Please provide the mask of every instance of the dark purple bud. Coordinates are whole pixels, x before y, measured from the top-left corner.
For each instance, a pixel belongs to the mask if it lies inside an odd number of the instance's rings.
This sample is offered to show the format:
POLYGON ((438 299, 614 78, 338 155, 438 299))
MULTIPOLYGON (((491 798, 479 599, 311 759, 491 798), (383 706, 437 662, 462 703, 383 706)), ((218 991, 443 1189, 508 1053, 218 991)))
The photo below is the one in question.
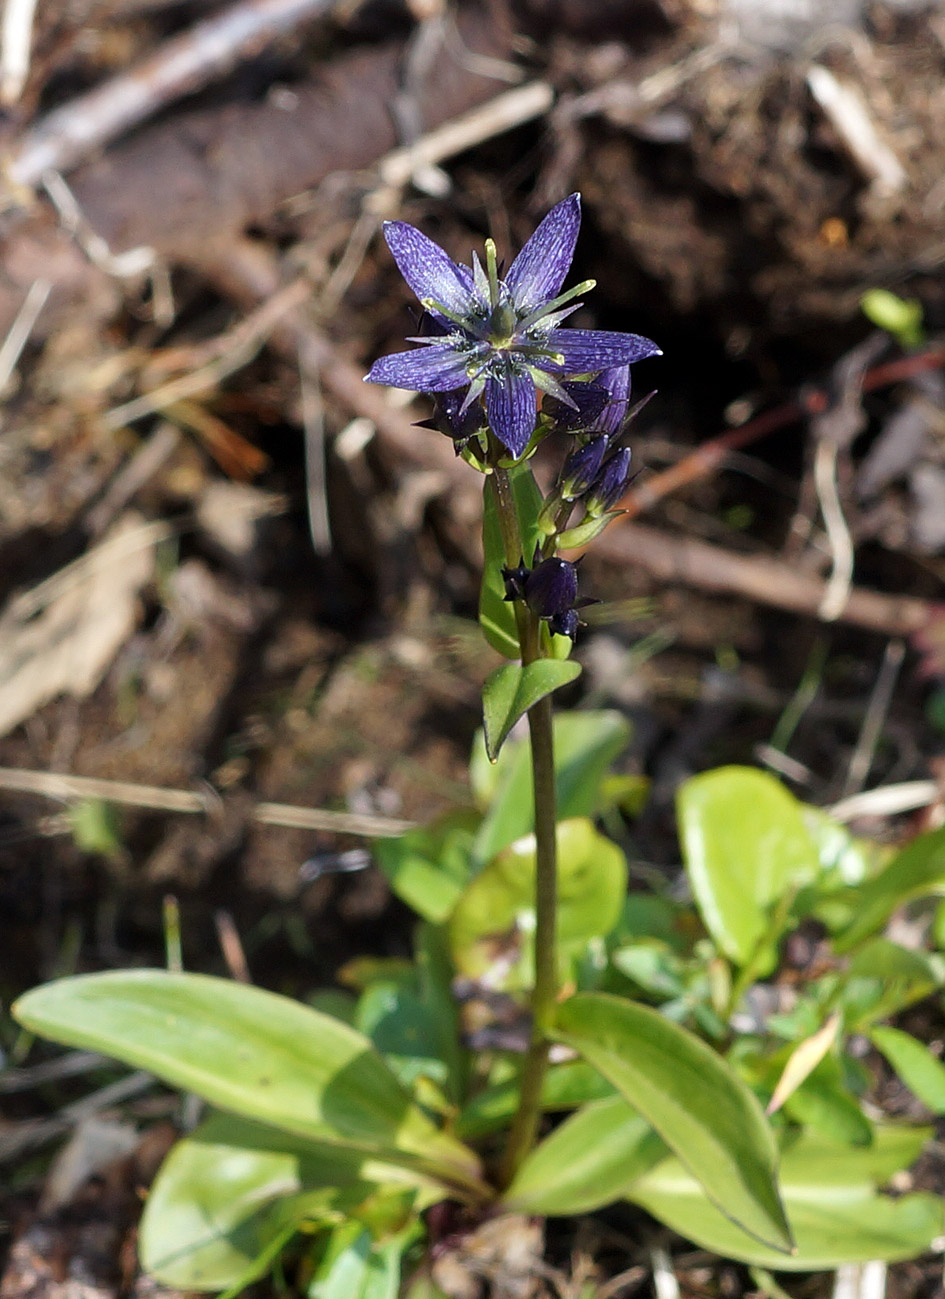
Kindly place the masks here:
POLYGON ((458 450, 462 450, 472 437, 483 431, 486 425, 485 415, 481 403, 476 401, 467 404, 464 409, 464 394, 461 390, 437 394, 434 401, 436 426, 453 439, 458 450))
POLYGON ((556 615, 549 619, 549 628, 552 633, 567 636, 575 640, 580 621, 576 611, 572 609, 556 615))
POLYGON ((556 557, 543 560, 528 575, 524 584, 524 598, 529 608, 540 618, 551 619, 564 615, 573 607, 577 594, 577 570, 574 564, 556 557))
POLYGON ((624 494, 629 484, 630 448, 623 447, 605 461, 596 481, 586 499, 585 503, 588 514, 597 515, 607 512, 624 494))
POLYGON ((570 406, 555 397, 545 396, 542 403, 542 413, 552 421, 553 430, 561 432, 574 433, 595 428, 610 400, 608 389, 595 381, 565 381, 560 385, 575 405, 570 406))
POLYGON ((623 365, 603 371, 594 382, 607 392, 607 402, 594 428, 613 438, 619 432, 627 414, 631 383, 629 365, 623 365))
POLYGON ((558 490, 562 500, 573 500, 584 494, 594 482, 601 468, 608 444, 606 437, 595 437, 583 445, 575 448, 568 456, 561 471, 558 490))
POLYGON ((525 599, 525 586, 531 572, 522 559, 519 565, 513 569, 505 568, 501 570, 505 586, 505 601, 511 601, 518 599, 525 599))

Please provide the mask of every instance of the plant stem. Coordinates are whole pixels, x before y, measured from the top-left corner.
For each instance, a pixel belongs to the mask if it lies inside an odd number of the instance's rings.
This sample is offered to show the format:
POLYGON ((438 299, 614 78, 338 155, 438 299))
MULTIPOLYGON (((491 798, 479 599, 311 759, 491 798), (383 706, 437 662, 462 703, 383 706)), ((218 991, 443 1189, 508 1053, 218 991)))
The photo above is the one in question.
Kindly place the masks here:
MULTIPOLYGON (((534 955, 534 982, 531 1001, 532 1017, 531 1039, 521 1072, 519 1106, 508 1136, 500 1171, 501 1185, 507 1186, 534 1143, 540 1117, 541 1090, 548 1063, 547 1029, 553 1014, 557 990, 556 947, 557 869, 556 828, 556 800, 551 700, 547 695, 528 711, 532 767, 536 850, 536 873, 534 955)), ((522 557, 522 542, 513 493, 507 471, 495 466, 491 478, 508 566, 515 567, 522 557)), ((526 665, 541 657, 540 623, 520 601, 515 604, 522 663, 526 665)))

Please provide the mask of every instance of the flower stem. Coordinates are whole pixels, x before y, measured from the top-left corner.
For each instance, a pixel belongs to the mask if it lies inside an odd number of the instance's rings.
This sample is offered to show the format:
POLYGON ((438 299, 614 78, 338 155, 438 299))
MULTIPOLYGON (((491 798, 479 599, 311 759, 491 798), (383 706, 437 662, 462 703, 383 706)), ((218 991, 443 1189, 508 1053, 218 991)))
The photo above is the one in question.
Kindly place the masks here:
MULTIPOLYGON (((531 1001, 532 1017, 531 1039, 524 1061, 520 1081, 519 1106, 508 1137, 500 1169, 500 1185, 507 1186, 534 1143, 540 1117, 540 1098, 548 1061, 549 1044, 546 1033, 554 1011, 557 991, 556 948, 557 872, 556 823, 556 798, 551 699, 547 696, 536 703, 528 712, 533 781, 536 864, 534 955, 534 982, 531 1001)), ((516 567, 522 556, 522 541, 511 483, 506 470, 496 466, 491 477, 508 567, 516 567)), ((542 657, 539 620, 518 600, 515 607, 522 662, 526 665, 542 657)))

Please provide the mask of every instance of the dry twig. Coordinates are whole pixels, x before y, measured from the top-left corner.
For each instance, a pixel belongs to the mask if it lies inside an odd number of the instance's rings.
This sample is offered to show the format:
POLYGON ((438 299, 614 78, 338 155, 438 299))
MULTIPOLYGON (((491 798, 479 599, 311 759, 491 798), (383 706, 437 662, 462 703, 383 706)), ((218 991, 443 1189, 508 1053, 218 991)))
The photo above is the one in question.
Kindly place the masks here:
MULTIPOLYGON (((203 791, 168 788, 97 778, 0 766, 0 789, 64 800, 95 799, 125 806, 181 814, 199 814, 211 812, 220 798, 210 787, 203 791)), ((251 819, 261 824, 372 837, 394 837, 414 827, 414 823, 406 820, 273 803, 260 803, 252 810, 251 819)))
POLYGON ((50 113, 27 133, 7 167, 8 180, 16 187, 35 187, 47 171, 67 171, 95 150, 176 100, 224 74, 248 53, 254 53, 273 38, 328 11, 334 0, 242 0, 234 5, 162 44, 158 50, 130 69, 50 113))

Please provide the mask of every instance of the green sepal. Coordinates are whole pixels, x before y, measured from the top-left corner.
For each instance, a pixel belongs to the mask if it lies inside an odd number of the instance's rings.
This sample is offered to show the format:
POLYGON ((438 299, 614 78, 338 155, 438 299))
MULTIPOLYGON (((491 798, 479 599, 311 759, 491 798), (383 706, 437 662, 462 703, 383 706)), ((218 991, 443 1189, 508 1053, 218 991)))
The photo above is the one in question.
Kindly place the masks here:
POLYGON ((587 544, 599 535, 612 520, 627 512, 622 510, 613 510, 598 516, 585 518, 582 522, 560 533, 558 537, 558 547, 563 550, 573 549, 587 544))

